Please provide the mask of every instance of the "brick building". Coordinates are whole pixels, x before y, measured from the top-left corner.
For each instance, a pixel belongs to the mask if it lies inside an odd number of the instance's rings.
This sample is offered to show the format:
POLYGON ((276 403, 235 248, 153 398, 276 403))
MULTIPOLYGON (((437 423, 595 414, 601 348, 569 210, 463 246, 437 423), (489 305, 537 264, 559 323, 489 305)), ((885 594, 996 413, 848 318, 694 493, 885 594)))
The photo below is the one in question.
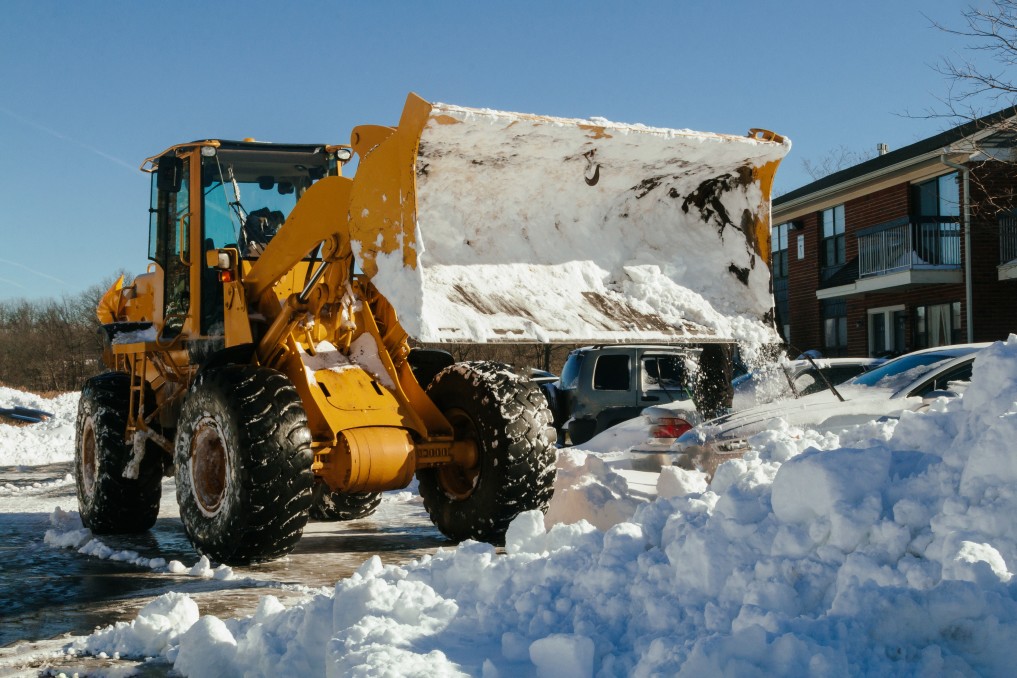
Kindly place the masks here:
POLYGON ((1017 331, 1017 220, 1013 195, 1017 186, 1017 109, 1006 109, 833 174, 773 199, 772 265, 778 324, 794 350, 820 349, 824 356, 872 356, 901 353, 942 344, 1003 339, 1017 331))

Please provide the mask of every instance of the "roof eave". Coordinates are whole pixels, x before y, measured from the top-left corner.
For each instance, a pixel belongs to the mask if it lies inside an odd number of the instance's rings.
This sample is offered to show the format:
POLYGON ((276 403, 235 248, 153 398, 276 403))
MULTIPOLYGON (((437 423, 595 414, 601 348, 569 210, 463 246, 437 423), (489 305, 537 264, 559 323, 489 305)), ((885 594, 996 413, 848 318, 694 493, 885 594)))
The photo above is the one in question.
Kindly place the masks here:
POLYGON ((905 181, 911 182, 933 176, 948 168, 942 161, 944 152, 952 162, 964 162, 971 156, 970 152, 948 152, 950 149, 940 149, 886 167, 804 195, 779 205, 773 205, 772 222, 777 223, 795 219, 807 213, 818 211, 905 181))
MULTIPOLYGON (((904 159, 899 162, 858 175, 850 175, 844 180, 803 194, 783 203, 779 197, 775 198, 772 205, 772 221, 777 223, 794 219, 806 214, 840 204, 849 200, 904 181, 912 182, 929 178, 954 169, 942 162, 944 156, 954 163, 967 162, 978 150, 978 142, 998 131, 1002 126, 1013 125, 1017 117, 1013 113, 1014 109, 1006 109, 911 145, 916 146, 924 144, 969 126, 985 123, 983 127, 950 141, 944 138, 944 145, 904 159)), ((792 192, 806 189, 808 184, 792 192)), ((852 172, 850 167, 845 173, 852 172)))

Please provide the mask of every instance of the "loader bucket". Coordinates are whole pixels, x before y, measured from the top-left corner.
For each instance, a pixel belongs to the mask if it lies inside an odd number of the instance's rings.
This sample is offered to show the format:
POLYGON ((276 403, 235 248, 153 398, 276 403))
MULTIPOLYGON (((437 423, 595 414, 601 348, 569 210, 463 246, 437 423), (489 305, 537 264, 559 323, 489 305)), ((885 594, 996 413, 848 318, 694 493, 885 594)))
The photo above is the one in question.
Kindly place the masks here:
POLYGON ((434 104, 410 94, 397 129, 364 125, 353 130, 353 147, 361 157, 352 188, 350 218, 352 247, 362 268, 393 306, 407 333, 424 342, 537 342, 572 343, 774 341, 769 265, 770 192, 774 171, 791 144, 779 135, 758 130, 745 137, 613 123, 603 120, 574 120, 434 104))

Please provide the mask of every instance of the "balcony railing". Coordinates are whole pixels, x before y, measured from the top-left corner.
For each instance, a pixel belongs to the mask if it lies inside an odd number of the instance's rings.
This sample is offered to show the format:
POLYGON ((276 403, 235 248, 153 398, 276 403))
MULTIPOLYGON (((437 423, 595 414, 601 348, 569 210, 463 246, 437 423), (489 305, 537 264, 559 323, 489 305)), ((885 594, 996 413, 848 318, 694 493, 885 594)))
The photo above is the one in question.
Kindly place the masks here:
POLYGON ((859 276, 863 278, 916 269, 948 269, 959 268, 961 263, 960 248, 960 224, 956 222, 914 221, 904 219, 867 229, 858 234, 859 276))
POLYGON ((1017 261, 1017 215, 1012 214, 999 217, 1000 239, 1000 264, 1005 264, 1017 261))

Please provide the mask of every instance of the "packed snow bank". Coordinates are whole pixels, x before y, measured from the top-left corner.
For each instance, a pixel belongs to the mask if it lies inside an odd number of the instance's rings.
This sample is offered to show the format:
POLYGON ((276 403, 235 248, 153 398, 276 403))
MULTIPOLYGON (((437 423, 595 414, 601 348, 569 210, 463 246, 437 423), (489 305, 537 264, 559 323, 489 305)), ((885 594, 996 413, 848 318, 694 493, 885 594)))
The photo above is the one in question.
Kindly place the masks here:
POLYGON ((0 466, 39 465, 73 460, 75 425, 79 396, 77 392, 62 394, 51 399, 0 386, 0 407, 14 407, 18 406, 45 411, 54 414, 52 418, 31 425, 15 426, 0 418, 0 466))
MULTIPOLYGON (((504 556, 488 545, 470 542, 404 567, 384 566, 374 557, 353 576, 337 583, 333 595, 318 595, 288 610, 268 595, 254 617, 222 620, 195 616, 186 597, 170 594, 127 627, 101 631, 74 644, 80 650, 144 655, 157 650, 189 676, 266 675, 503 675, 569 676, 662 675, 1010 675, 1012 638, 1017 637, 1017 591, 1011 575, 1017 568, 1017 472, 1012 441, 1017 440, 1017 336, 977 357, 972 384, 962 399, 938 402, 926 414, 907 414, 898 422, 873 423, 839 439, 786 427, 759 434, 745 459, 721 465, 709 490, 669 472, 660 485, 693 490, 637 505, 633 518, 600 531, 586 520, 547 526, 539 512, 523 513, 510 527, 504 556)), ((564 462, 608 484, 612 479, 579 453, 569 453, 564 462)))

